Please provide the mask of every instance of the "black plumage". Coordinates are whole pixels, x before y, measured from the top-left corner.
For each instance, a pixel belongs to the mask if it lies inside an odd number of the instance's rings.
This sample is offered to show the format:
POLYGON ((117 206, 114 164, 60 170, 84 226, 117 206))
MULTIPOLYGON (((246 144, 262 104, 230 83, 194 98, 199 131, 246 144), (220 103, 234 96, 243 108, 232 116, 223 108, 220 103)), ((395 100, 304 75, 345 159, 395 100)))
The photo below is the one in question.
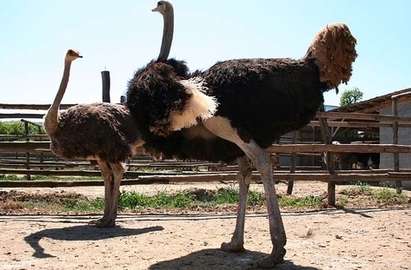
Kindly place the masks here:
POLYGON ((153 62, 142 70, 138 71, 129 84, 127 104, 136 121, 148 149, 165 154, 168 157, 173 156, 185 159, 194 159, 231 161, 244 154, 238 147, 211 134, 200 124, 196 127, 186 128, 179 131, 166 130, 170 124, 169 114, 173 111, 183 111, 190 97, 180 80, 190 78, 194 81, 201 81, 207 95, 216 98, 218 105, 217 110, 214 114, 228 119, 243 141, 248 142, 253 139, 261 148, 266 148, 283 134, 303 127, 313 118, 323 101, 323 92, 336 87, 342 82, 347 82, 351 75, 352 64, 357 55, 355 49, 356 40, 351 34, 347 26, 342 23, 325 27, 315 38, 304 58, 297 60, 287 58, 271 59, 242 59, 219 62, 206 71, 188 74, 186 68, 181 68, 185 63, 173 60, 159 63, 153 62), (191 132, 195 128, 204 130, 201 132, 191 132))
POLYGON ((266 148, 281 136, 290 131, 298 129, 306 125, 314 116, 319 107, 323 102, 323 91, 327 90, 327 85, 319 81, 318 67, 309 59, 298 60, 286 59, 241 59, 221 62, 214 65, 203 75, 209 94, 216 97, 219 105, 216 115, 226 117, 231 121, 231 125, 236 128, 243 141, 248 142, 252 139, 262 148, 266 148))

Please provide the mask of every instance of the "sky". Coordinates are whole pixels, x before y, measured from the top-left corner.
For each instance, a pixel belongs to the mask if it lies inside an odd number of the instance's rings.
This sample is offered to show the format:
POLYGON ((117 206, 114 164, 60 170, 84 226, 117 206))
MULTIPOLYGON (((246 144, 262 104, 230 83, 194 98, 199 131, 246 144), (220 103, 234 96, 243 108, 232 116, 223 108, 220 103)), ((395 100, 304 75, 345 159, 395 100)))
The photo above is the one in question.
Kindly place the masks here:
MULTIPOLYGON (((210 0, 204 1, 174 0, 175 18, 175 34, 170 56, 186 61, 191 70, 206 69, 218 61, 239 58, 278 58, 283 57, 302 58, 315 35, 328 23, 343 22, 347 24, 358 41, 357 47, 358 57, 353 67, 353 75, 348 85, 340 85, 340 93, 345 89, 357 87, 364 92, 364 100, 411 86, 411 20, 409 16, 411 1, 405 0, 382 1, 378 0, 343 0, 290 0, 286 1, 268 0, 210 0)), ((150 11, 157 5, 155 0, 123 0, 119 1, 93 0, 72 0, 68 1, 42 0, 2 1, 0 12, 0 103, 51 103, 61 80, 65 53, 68 48, 79 50, 84 57, 73 63, 69 85, 62 103, 88 103, 101 101, 101 70, 108 69, 111 74, 111 102, 119 101, 135 71, 157 57, 160 47, 163 23, 161 15, 150 11)), ((339 104, 339 96, 332 90, 325 95, 326 104, 335 105, 339 104)))

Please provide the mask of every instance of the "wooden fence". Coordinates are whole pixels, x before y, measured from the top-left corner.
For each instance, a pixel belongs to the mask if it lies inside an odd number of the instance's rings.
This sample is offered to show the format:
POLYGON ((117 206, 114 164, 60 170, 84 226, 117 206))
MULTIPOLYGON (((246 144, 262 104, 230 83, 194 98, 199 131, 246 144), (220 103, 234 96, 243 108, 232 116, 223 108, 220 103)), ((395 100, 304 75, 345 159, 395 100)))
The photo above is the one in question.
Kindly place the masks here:
MULTIPOLYGON (((357 181, 371 182, 380 181, 395 181, 399 193, 401 189, 401 180, 411 180, 411 170, 399 170, 399 153, 411 153, 411 145, 398 145, 398 127, 411 127, 411 117, 398 117, 397 107, 393 105, 393 115, 381 115, 358 113, 318 112, 316 119, 308 125, 321 128, 322 136, 322 143, 296 143, 296 132, 292 133, 287 144, 274 144, 268 149, 275 155, 290 155, 290 166, 283 168, 276 166, 273 171, 275 178, 289 182, 288 193, 291 194, 294 181, 323 181, 328 182, 328 201, 329 205, 335 205, 335 183, 346 181, 352 182, 357 181), (333 165, 333 158, 340 153, 392 153, 394 157, 393 169, 361 170, 336 170, 333 165), (378 128, 381 127, 393 127, 393 144, 331 144, 335 130, 342 128, 378 128), (297 166, 295 158, 299 155, 325 155, 327 161, 326 171, 317 166, 297 166)), ((34 122, 22 120, 26 133, 21 136, 0 136, 0 174, 8 174, 26 175, 28 180, 34 175, 55 176, 100 176, 100 172, 96 166, 84 161, 64 161, 53 156, 49 149, 49 142, 45 135, 30 135, 28 126, 34 122)), ((153 161, 149 156, 139 155, 129 162, 129 169, 122 184, 127 185, 186 182, 208 182, 213 181, 222 182, 235 180, 237 166, 219 163, 199 162, 195 161, 185 162, 173 160, 168 160, 160 162, 153 161)), ((22 181, 0 181, 0 187, 47 187, 86 186, 103 185, 103 181, 85 181, 79 180, 61 181, 22 181)), ((50 105, 10 104, 0 104, 0 109, 17 110, 45 110, 50 105)), ((0 113, 0 118, 15 118, 38 119, 42 118, 43 113, 0 113)), ((252 175, 255 181, 260 181, 256 172, 252 175)), ((67 108, 73 105, 69 104, 61 107, 67 108)))

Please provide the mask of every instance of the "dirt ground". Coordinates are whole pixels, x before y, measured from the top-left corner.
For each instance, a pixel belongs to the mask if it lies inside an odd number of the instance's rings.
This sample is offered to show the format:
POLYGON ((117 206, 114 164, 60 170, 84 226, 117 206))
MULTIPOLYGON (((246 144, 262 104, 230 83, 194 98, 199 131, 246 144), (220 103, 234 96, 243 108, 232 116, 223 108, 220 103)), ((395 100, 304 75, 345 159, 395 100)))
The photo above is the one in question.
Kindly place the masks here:
MULTIPOLYGON (((97 229, 86 224, 98 216, 80 216, 14 215, 0 216, 0 269, 168 269, 256 269, 253 263, 270 252, 271 248, 267 218, 262 214, 252 214, 247 216, 246 222, 245 247, 248 251, 238 254, 226 253, 219 250, 221 242, 229 240, 235 224, 235 215, 201 213, 193 215, 158 215, 124 214, 119 217, 118 227, 110 229, 97 229)), ((315 211, 302 213, 290 212, 284 213, 283 217, 288 238, 287 247, 286 262, 275 269, 295 269, 304 270, 327 269, 411 269, 411 208, 404 209, 368 209, 315 211)), ((313 185, 296 184, 296 193, 313 194, 321 194, 327 189, 324 184, 313 185)), ((91 196, 102 196, 102 187, 98 188, 81 188, 82 193, 91 196)), ((184 188, 178 186, 168 185, 167 190, 184 188)), ((143 191, 145 187, 126 187, 134 190, 143 191)), ((280 192, 284 190, 284 185, 279 185, 280 192)), ((152 187, 146 191, 153 192, 152 187)), ((40 192, 48 192, 44 189, 40 192)))

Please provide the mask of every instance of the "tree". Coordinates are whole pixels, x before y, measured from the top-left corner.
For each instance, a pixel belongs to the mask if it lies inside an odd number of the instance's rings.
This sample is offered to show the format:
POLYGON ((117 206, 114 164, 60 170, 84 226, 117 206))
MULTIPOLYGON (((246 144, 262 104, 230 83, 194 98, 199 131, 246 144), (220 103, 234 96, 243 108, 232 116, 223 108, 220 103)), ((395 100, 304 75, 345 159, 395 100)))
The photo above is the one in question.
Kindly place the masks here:
POLYGON ((346 89, 342 94, 340 98, 340 106, 345 107, 343 106, 348 106, 358 102, 362 100, 363 96, 363 92, 358 89, 360 88, 355 87, 351 89, 346 89))

